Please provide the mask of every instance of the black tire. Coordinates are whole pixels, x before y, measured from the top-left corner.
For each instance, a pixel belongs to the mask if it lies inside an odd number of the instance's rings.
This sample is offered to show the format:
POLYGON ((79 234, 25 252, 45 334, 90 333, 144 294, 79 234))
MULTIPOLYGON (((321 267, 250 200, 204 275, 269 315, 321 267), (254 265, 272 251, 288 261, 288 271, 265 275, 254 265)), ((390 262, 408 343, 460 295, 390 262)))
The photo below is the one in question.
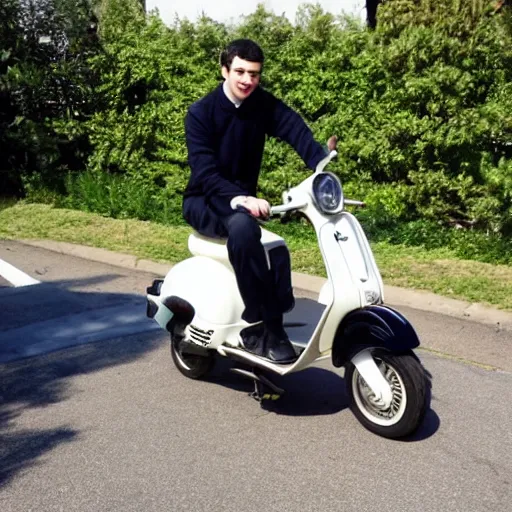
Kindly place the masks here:
POLYGON ((345 378, 347 388, 350 398, 350 407, 353 413, 363 426, 374 433, 387 438, 396 439, 410 435, 416 431, 421 424, 430 405, 430 381, 425 370, 413 353, 395 354, 382 350, 375 349, 372 354, 382 373, 393 389, 393 404, 387 409, 381 409, 372 399, 373 394, 366 384, 353 364, 349 362, 346 367, 345 378))
POLYGON ((179 349, 179 345, 182 337, 171 334, 170 347, 172 359, 178 370, 185 376, 192 379, 199 379, 207 375, 211 370, 214 364, 214 355, 210 352, 205 356, 187 354, 183 354, 179 349))

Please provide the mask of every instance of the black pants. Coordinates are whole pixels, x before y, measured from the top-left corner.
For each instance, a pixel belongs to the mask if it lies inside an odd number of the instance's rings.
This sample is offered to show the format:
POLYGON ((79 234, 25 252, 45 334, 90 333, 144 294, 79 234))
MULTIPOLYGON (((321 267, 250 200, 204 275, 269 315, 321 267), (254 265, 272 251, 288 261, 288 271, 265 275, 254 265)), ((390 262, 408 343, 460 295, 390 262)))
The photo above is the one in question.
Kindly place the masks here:
POLYGON ((242 317, 246 322, 272 321, 281 317, 283 313, 290 310, 294 304, 291 276, 290 257, 286 247, 279 247, 269 251, 270 269, 265 252, 261 242, 261 230, 257 222, 251 215, 241 212, 234 212, 223 204, 207 203, 203 196, 193 196, 185 199, 183 205, 184 218, 196 231, 205 236, 215 238, 227 238, 227 246, 229 258, 234 270, 239 290, 245 306, 242 317))

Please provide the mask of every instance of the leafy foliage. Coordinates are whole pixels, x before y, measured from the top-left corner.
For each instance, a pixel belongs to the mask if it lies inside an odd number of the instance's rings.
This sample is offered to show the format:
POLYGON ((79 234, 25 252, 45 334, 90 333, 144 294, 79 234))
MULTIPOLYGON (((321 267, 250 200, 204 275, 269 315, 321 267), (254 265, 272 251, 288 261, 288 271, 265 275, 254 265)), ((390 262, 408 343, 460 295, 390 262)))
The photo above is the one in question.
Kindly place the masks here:
MULTIPOLYGON (((99 42, 85 36, 92 7, 84 0, 73 17, 64 8, 70 1, 44 0, 45 17, 26 14, 28 2, 8 0, 2 9, 11 8, 6 19, 14 20, 4 31, 2 41, 11 41, 1 53, 0 75, 4 99, 0 121, 9 127, 1 143, 24 149, 11 163, 11 170, 38 171, 38 179, 23 177, 18 186, 34 195, 38 187, 66 187, 66 204, 115 216, 135 216, 176 223, 180 220, 181 196, 189 175, 183 121, 188 106, 212 89, 221 80, 218 58, 221 48, 233 37, 251 37, 265 49, 263 85, 303 115, 320 142, 337 133, 339 157, 333 167, 345 184, 346 194, 367 201, 365 220, 370 229, 418 243, 406 226, 429 226, 428 231, 467 233, 468 228, 505 241, 512 233, 512 28, 510 9, 485 0, 447 2, 443 0, 388 0, 379 6, 376 30, 369 30, 357 20, 347 17, 336 18, 316 5, 301 6, 295 24, 260 7, 231 27, 201 16, 195 23, 177 18, 171 27, 165 26, 156 12, 145 16, 137 0, 103 0, 95 11, 99 17, 99 42), (22 43, 26 22, 19 19, 20 8, 31 20, 47 19, 74 44, 64 45, 55 37, 47 48, 22 43), (64 182, 62 173, 72 171, 64 182)), ((294 152, 280 141, 268 140, 262 168, 259 193, 277 203, 284 188, 301 181, 308 171, 294 152)), ((448 244, 456 240, 443 235, 448 244)))
POLYGON ((0 148, 3 155, 1 174, 2 193, 15 193, 20 195, 26 192, 24 184, 28 176, 36 172, 44 177, 44 182, 56 186, 60 183, 59 176, 69 169, 83 169, 85 156, 89 150, 86 137, 77 127, 95 108, 92 92, 96 78, 91 72, 87 62, 88 58, 100 49, 94 31, 94 15, 88 0, 7 0, 0 6, 0 16, 2 20, 0 82, 1 99, 0 108, 0 148))

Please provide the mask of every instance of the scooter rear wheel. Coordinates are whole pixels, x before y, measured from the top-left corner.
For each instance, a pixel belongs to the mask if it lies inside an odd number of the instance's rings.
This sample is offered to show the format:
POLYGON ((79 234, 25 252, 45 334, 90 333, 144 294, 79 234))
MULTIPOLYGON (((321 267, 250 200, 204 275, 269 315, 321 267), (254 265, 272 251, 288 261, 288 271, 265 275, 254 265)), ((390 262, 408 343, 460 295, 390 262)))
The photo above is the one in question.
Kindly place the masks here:
POLYGON ((372 354, 384 377, 390 385, 393 393, 393 399, 390 407, 384 408, 379 404, 371 390, 352 363, 346 365, 345 380, 351 403, 350 408, 358 420, 369 430, 381 436, 394 439, 404 437, 414 433, 421 424, 430 403, 430 383, 425 370, 413 353, 395 354, 381 350, 375 350, 372 354))
POLYGON ((199 379, 207 375, 213 367, 214 361, 214 356, 211 352, 204 356, 192 354, 184 354, 180 351, 179 346, 181 339, 180 337, 171 333, 170 345, 171 355, 175 365, 180 372, 185 376, 192 379, 199 379))

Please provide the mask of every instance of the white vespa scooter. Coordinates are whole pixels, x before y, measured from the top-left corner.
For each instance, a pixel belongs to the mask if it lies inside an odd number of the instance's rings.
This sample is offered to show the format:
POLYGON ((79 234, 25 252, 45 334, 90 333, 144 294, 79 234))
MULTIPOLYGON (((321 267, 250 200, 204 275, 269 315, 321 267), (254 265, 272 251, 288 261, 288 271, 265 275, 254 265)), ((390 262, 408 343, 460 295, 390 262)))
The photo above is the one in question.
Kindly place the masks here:
MULTIPOLYGON (((320 359, 330 357, 335 367, 345 366, 345 379, 353 412, 360 422, 370 431, 389 438, 399 438, 413 433, 421 424, 430 402, 430 382, 424 369, 412 350, 419 345, 418 337, 409 322, 399 313, 383 304, 383 283, 366 237, 357 219, 344 209, 346 205, 363 206, 361 202, 344 199, 339 178, 323 169, 337 153, 333 151, 317 165, 316 172, 298 185, 283 194, 285 204, 271 208, 272 215, 300 212, 308 218, 315 229, 328 277, 317 301, 305 298, 298 298, 292 311, 284 316, 284 326, 297 354, 296 362, 286 364, 276 364, 246 351, 239 344, 239 331, 248 325, 241 317, 244 307, 229 260, 225 240, 209 239, 195 233, 190 235, 188 245, 193 256, 175 265, 163 280, 155 280, 147 290, 147 315, 170 333, 172 357, 179 371, 187 377, 195 379, 205 376, 212 368, 215 353, 229 358, 244 366, 232 370, 255 381, 255 392, 251 395, 258 400, 277 398, 284 392, 264 374, 273 373, 283 375, 301 370, 320 359)), ((270 266, 272 249, 286 245, 281 237, 262 228, 262 240, 270 266)))

